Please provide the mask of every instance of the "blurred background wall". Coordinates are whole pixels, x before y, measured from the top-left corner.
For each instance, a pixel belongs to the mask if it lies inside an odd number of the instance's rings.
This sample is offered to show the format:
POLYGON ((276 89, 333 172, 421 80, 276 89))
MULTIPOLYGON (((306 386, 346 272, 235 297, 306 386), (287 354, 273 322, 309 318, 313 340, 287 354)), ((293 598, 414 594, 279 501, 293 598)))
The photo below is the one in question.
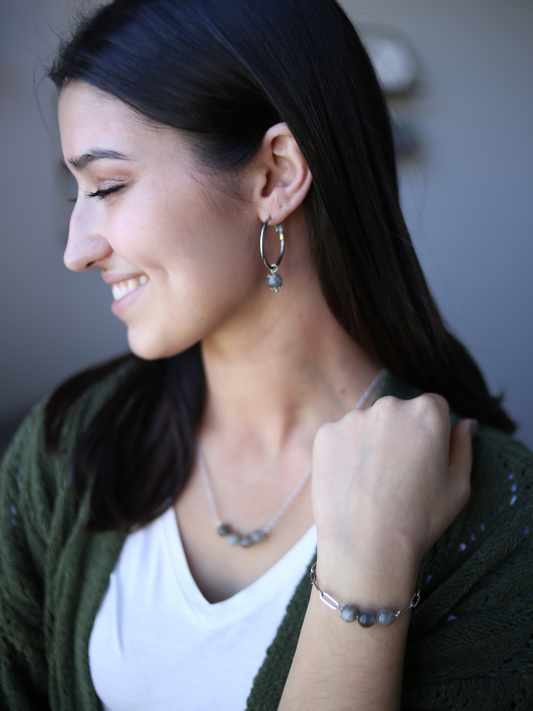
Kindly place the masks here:
MULTIPOLYGON (((413 240, 438 303, 448 324, 474 354, 494 391, 505 391, 507 408, 520 425, 519 436, 533 448, 533 378, 530 371, 533 358, 533 232, 531 216, 533 176, 533 82, 530 75, 533 64, 533 4, 528 0, 450 0, 430 3, 425 0, 344 0, 343 4, 371 45, 379 48, 380 37, 397 36, 411 47, 420 67, 417 82, 408 93, 391 99, 391 106, 415 140, 415 149, 400 158, 402 199, 413 240)), ((62 252, 66 240, 72 184, 61 165, 55 114, 55 91, 43 77, 42 65, 51 59, 60 34, 65 32, 74 13, 85 6, 76 0, 6 0, 0 8, 0 437, 0 448, 28 407, 71 373, 126 350, 125 327, 110 313, 111 294, 97 273, 71 274, 62 265, 62 252)))

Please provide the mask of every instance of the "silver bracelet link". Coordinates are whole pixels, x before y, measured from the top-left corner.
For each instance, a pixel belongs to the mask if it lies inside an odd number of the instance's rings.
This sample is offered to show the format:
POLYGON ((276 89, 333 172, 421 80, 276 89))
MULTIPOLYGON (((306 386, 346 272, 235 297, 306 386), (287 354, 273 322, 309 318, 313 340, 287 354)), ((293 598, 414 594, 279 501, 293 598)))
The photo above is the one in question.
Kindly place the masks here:
POLYGON ((374 613, 368 610, 359 610, 354 604, 348 604, 342 605, 334 598, 326 592, 321 590, 318 585, 316 573, 316 563, 310 568, 310 584, 315 587, 319 594, 321 600, 326 606, 332 610, 339 610, 340 618, 347 622, 352 622, 357 620, 361 626, 367 628, 372 626, 376 622, 380 625, 386 627, 391 625, 398 617, 416 607, 420 601, 420 589, 415 592, 406 606, 395 613, 391 609, 383 608, 374 613))

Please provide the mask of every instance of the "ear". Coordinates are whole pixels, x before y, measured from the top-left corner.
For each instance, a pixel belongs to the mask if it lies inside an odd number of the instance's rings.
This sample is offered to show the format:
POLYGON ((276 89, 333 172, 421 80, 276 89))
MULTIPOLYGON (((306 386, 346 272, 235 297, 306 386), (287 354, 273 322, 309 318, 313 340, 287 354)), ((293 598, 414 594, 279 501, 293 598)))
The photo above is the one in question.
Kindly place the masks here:
POLYGON ((257 207, 259 219, 263 222, 270 218, 273 223, 281 223, 302 204, 312 183, 312 176, 306 161, 286 123, 280 123, 271 127, 264 135, 253 163, 253 201, 257 207))

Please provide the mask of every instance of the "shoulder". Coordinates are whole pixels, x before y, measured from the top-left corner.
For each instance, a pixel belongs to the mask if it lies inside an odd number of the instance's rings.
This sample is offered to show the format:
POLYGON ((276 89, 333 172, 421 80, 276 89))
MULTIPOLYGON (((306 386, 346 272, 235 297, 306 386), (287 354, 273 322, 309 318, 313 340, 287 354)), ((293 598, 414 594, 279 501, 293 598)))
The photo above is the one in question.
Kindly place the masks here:
POLYGON ((86 523, 88 496, 74 497, 70 485, 73 450, 80 435, 117 388, 123 374, 117 371, 86 389, 70 408, 64 421, 60 441, 52 453, 45 446, 45 415, 48 399, 38 403, 21 425, 4 457, 0 472, 0 659, 0 707, 7 703, 11 709, 48 708, 48 701, 61 687, 61 695, 70 694, 66 704, 70 709, 82 686, 89 696, 93 695, 84 654, 92 620, 122 543, 120 536, 87 536, 82 534, 86 523), (72 660, 77 657, 83 661, 72 668, 72 660))
POLYGON ((76 442, 98 412, 109 400, 120 385, 131 366, 121 366, 85 390, 69 409, 63 422, 57 447, 52 450, 46 446, 46 410, 51 398, 46 398, 37 403, 19 427, 2 460, 0 479, 0 499, 11 513, 12 517, 26 512, 31 520, 39 513, 40 526, 46 528, 58 497, 69 491, 72 457, 76 442))
POLYGON ((463 575, 473 579, 481 569, 477 561, 483 558, 485 564, 500 565, 506 556, 526 545, 532 553, 533 529, 530 524, 533 520, 533 454, 524 444, 505 433, 481 424, 472 441, 473 464, 471 478, 471 493, 468 503, 432 551, 433 558, 440 557, 442 571, 447 568, 446 575, 461 569, 463 575), (444 559, 450 562, 444 566, 444 559))
POLYGON ((473 452, 472 487, 471 502, 467 510, 472 509, 472 513, 483 513, 490 528, 512 531, 516 527, 524 532, 532 519, 533 507, 533 453, 521 442, 502 432, 481 425, 472 442, 473 452))
MULTIPOLYGON (((450 561, 451 570, 461 570, 464 578, 473 580, 485 565, 490 570, 497 566, 501 569, 508 557, 524 549, 533 552, 531 544, 533 531, 530 526, 533 518, 533 455, 527 447, 507 434, 481 424, 472 441, 473 457, 470 498, 466 506, 436 546, 437 551, 450 561)), ((510 568, 506 575, 512 575, 510 568)))
POLYGON ((45 413, 48 400, 43 400, 34 407, 17 431, 3 459, 0 470, 0 603, 3 598, 23 601, 23 611, 30 607, 38 612, 42 603, 44 584, 74 528, 82 529, 87 518, 88 490, 76 499, 71 490, 71 477, 73 453, 77 440, 102 406, 107 402, 119 385, 124 374, 118 370, 92 386, 72 405, 65 420, 59 446, 52 452, 45 445, 45 413))
POLYGON ((406 655, 404 694, 407 708, 466 708, 486 710, 507 707, 526 709, 533 694, 533 680, 530 672, 533 658, 530 636, 533 617, 533 454, 522 444, 508 435, 481 425, 473 440, 472 490, 468 503, 454 522, 426 556, 420 569, 419 582, 422 592, 422 602, 413 613, 406 655), (473 700, 471 705, 463 706, 464 699, 473 700))
POLYGON ((482 471, 502 493, 506 492, 513 501, 512 506, 517 499, 517 492, 519 487, 530 486, 533 469, 533 453, 523 443, 507 434, 481 424, 473 439, 473 451, 474 461, 473 470, 474 484, 478 485, 477 480, 482 471))

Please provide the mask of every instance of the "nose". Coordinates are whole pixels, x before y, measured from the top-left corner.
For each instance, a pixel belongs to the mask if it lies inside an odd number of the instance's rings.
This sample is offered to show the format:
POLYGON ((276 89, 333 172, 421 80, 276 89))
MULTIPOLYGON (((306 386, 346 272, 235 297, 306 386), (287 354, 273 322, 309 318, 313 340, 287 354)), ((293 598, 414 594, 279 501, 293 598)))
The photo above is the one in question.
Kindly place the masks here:
POLYGON ((81 272, 97 266, 111 254, 112 249, 109 243, 98 231, 95 226, 87 224, 83 216, 75 208, 70 221, 69 236, 67 245, 64 255, 64 262, 67 268, 73 271, 81 272))

